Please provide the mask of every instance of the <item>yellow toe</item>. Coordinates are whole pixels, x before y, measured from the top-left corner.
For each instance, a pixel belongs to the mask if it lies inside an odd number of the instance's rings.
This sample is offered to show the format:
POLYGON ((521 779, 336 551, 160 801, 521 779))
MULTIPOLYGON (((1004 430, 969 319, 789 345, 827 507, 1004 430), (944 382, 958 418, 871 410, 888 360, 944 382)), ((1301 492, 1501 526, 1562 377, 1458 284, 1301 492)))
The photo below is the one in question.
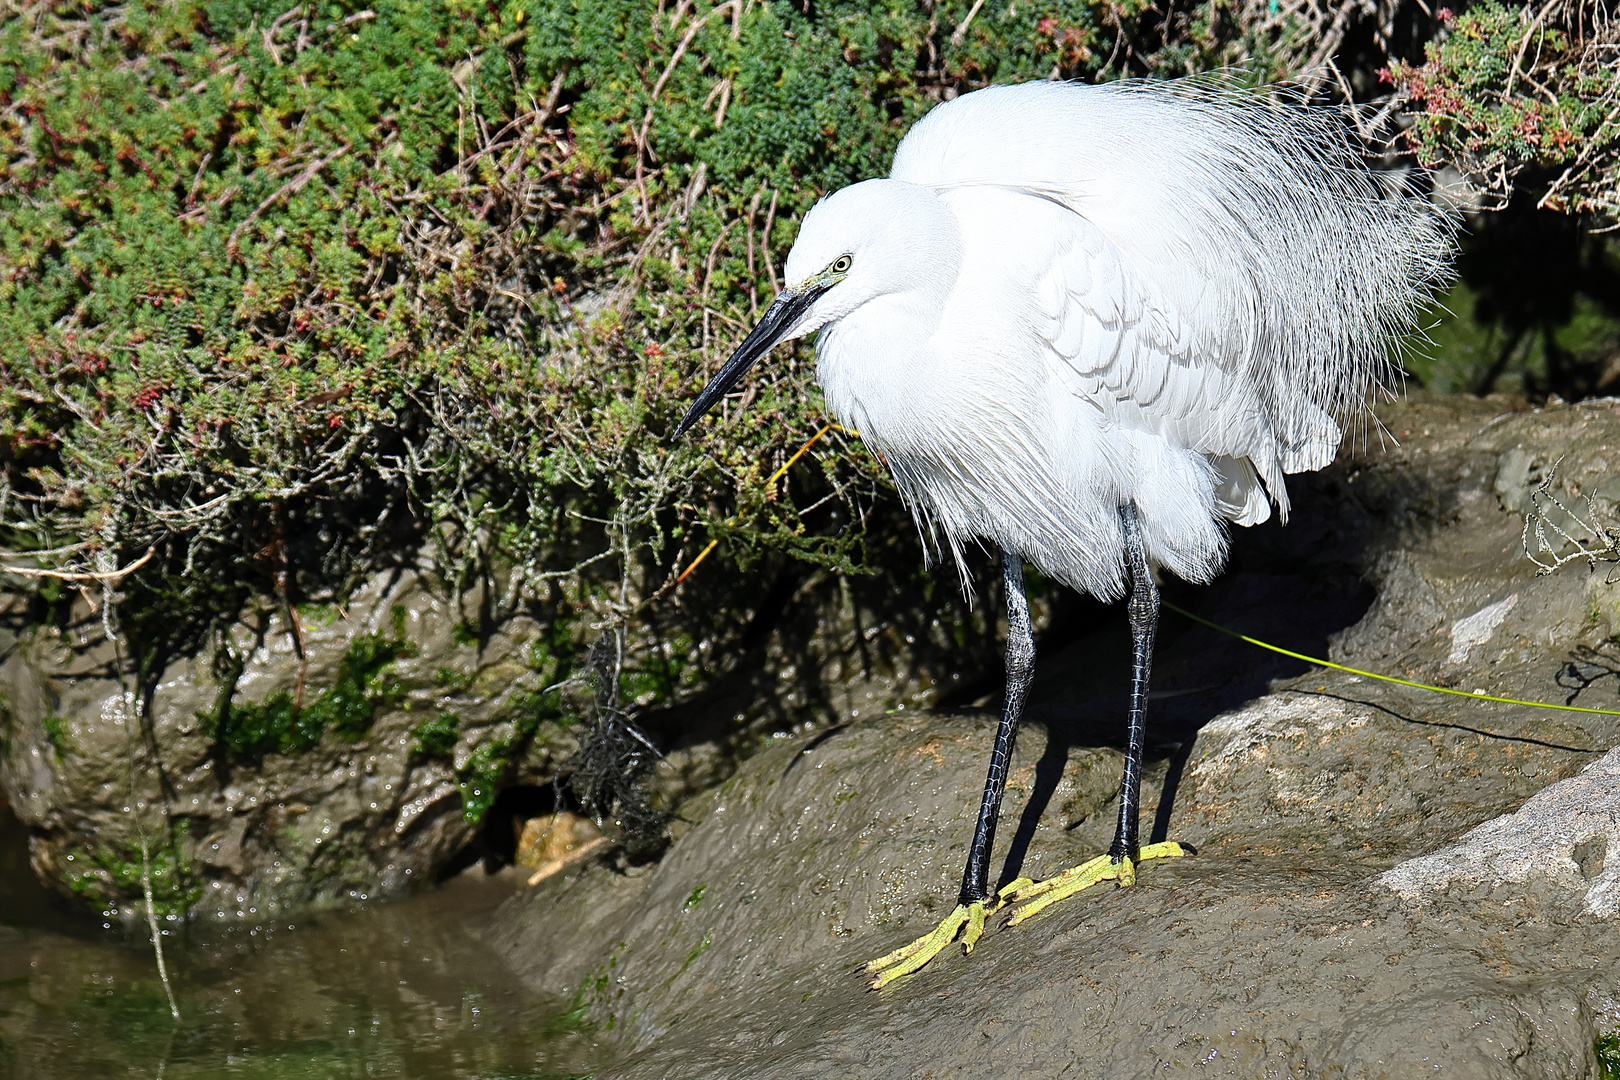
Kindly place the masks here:
POLYGON ((1066 870, 1051 878, 1005 892, 1002 899, 1013 909, 1006 920, 1006 926, 1013 926, 1038 914, 1054 904, 1103 881, 1114 880, 1120 888, 1135 884, 1137 864, 1152 859, 1188 856, 1194 853, 1191 846, 1173 842, 1146 845, 1138 851, 1138 859, 1123 858, 1117 861, 1103 855, 1066 870))
POLYGON ((877 990, 921 969, 956 940, 960 932, 963 953, 970 953, 982 936, 987 915, 1001 906, 998 898, 991 901, 957 906, 933 931, 884 956, 869 962, 857 969, 860 974, 873 976, 868 985, 870 989, 877 990))

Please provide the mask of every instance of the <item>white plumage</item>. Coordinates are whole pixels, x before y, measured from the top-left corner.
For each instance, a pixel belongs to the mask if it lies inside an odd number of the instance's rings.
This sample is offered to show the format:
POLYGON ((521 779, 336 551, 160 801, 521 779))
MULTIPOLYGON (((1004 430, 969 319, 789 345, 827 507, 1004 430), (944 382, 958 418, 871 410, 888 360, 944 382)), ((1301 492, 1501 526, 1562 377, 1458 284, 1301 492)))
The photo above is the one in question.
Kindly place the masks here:
POLYGON ((1103 880, 1132 884, 1137 862, 1193 854, 1183 842, 1139 843, 1140 791, 1152 649, 1159 607, 1155 565, 1193 581, 1208 581, 1225 562, 1227 521, 1250 526, 1289 509, 1283 475, 1325 466, 1372 391, 1399 371, 1390 356, 1447 273, 1452 225, 1420 196, 1365 167, 1338 114, 1206 80, 1096 87, 1051 82, 985 89, 933 109, 901 142, 890 176, 841 189, 808 212, 785 267, 788 286, 691 407, 675 433, 686 431, 776 342, 817 331, 818 377, 833 415, 883 457, 927 536, 943 540, 960 563, 964 543, 988 539, 1000 546, 1008 607, 1007 690, 957 907, 934 931, 864 966, 876 989, 921 968, 958 936, 971 949, 991 912, 1010 906, 1014 923, 1103 880), (1034 642, 1023 584, 1023 561, 1104 600, 1127 594, 1132 638, 1131 697, 1115 838, 1107 853, 1047 880, 990 890, 989 859, 1024 698, 1033 676, 1034 642))
POLYGON ((913 511, 959 558, 963 542, 982 537, 1023 555, 1052 576, 1106 600, 1123 592, 1119 506, 1136 501, 1151 560, 1192 581, 1208 581, 1225 561, 1224 519, 1248 526, 1289 510, 1283 474, 1322 467, 1333 458, 1346 420, 1396 371, 1389 354, 1445 271, 1450 227, 1425 201, 1363 166, 1337 112, 1277 102, 1261 93, 1195 83, 1087 85, 1047 82, 986 89, 938 106, 900 144, 889 179, 863 182, 833 194, 808 213, 785 269, 789 283, 803 283, 847 253, 852 267, 780 337, 820 331, 817 372, 833 415, 884 456, 913 511))

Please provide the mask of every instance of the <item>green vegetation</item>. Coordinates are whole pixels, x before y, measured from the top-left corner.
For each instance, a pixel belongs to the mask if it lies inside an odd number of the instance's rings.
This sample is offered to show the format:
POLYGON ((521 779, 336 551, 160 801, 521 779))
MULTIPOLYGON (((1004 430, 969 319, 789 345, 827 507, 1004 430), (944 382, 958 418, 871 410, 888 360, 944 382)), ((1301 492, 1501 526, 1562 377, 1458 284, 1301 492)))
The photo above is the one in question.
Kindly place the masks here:
POLYGON ((701 938, 687 955, 680 969, 667 981, 665 985, 684 974, 697 959, 713 945, 712 933, 706 930, 701 938))
MULTIPOLYGON (((142 892, 142 858, 138 847, 113 843, 91 843, 67 850, 63 879, 74 894, 90 904, 99 905, 140 896, 142 892)), ((159 918, 185 915, 202 896, 203 883, 183 854, 181 840, 185 824, 180 820, 172 824, 169 837, 163 845, 151 848, 149 861, 154 911, 159 918)))
POLYGON ((1544 213, 1506 218, 1490 234, 1464 238, 1460 280, 1443 300, 1444 317, 1438 318, 1431 333, 1432 343, 1407 361, 1407 367, 1427 388, 1442 393, 1522 392, 1540 397, 1556 392, 1568 398, 1620 392, 1620 246, 1603 237, 1581 236, 1571 221, 1546 220, 1552 215, 1544 213))
POLYGON ((1594 1045, 1594 1053, 1603 1080, 1620 1080, 1620 1032, 1610 1032, 1599 1036, 1594 1045))
MULTIPOLYGON (((11 549, 52 551, 42 562, 88 568, 157 546, 160 557, 133 578, 133 607, 175 590, 204 614, 233 615, 241 595, 208 596, 206 576, 303 601, 338 592, 375 558, 429 527, 464 570, 495 554, 533 578, 605 551, 635 564, 631 585, 645 598, 695 533, 716 532, 750 560, 776 550, 850 572, 864 564, 862 534, 828 511, 806 520, 786 490, 758 482, 821 416, 801 356, 761 379, 747 418, 675 448, 660 439, 694 386, 768 294, 797 217, 826 190, 883 170, 902 132, 942 95, 991 80, 1183 70, 1248 59, 1257 78, 1285 70, 1299 27, 1235 27, 1214 3, 1174 26, 1152 24, 1147 3, 1053 2, 980 13, 968 3, 818 4, 814 18, 785 3, 655 13, 641 0, 563 4, 148 2, 112 7, 66 5, 7 22, 0 34, 0 430, 11 549)), ((854 444, 840 444, 805 486, 851 509, 882 486, 880 469, 854 444)), ((581 600, 619 576, 605 565, 571 584, 581 600)))
POLYGON ((589 982, 582 982, 575 992, 566 1010, 547 1018, 540 1026, 540 1032, 545 1035, 554 1036, 591 1030, 587 1015, 590 1005, 586 995, 590 987, 589 982))
POLYGON ((210 726, 210 736, 221 746, 237 757, 256 759, 268 753, 292 754, 315 746, 327 730, 350 742, 358 741, 368 732, 378 707, 398 698, 400 690, 386 679, 388 668, 400 657, 410 655, 412 647, 400 638, 387 638, 378 634, 356 635, 340 663, 333 685, 319 693, 315 700, 300 707, 294 693, 281 690, 256 705, 227 703, 220 716, 210 726))
POLYGON ((466 671, 458 671, 448 666, 442 666, 435 670, 434 679, 434 684, 452 693, 459 693, 464 692, 472 686, 476 677, 474 672, 466 671))
POLYGON ((1412 104, 1413 123, 1406 137, 1425 166, 1453 165, 1497 202, 1507 203, 1524 174, 1541 205, 1576 213, 1620 216, 1620 113, 1614 108, 1620 77, 1614 54, 1615 17, 1600 0, 1570 0, 1527 6, 1485 0, 1456 14, 1440 8, 1441 32, 1426 47, 1424 64, 1394 63, 1380 75, 1401 89, 1412 104))
POLYGON ((454 713, 440 712, 433 718, 423 722, 412 729, 414 751, 424 756, 449 756, 457 743, 459 722, 454 713))
POLYGON ((1613 106, 1620 89, 1620 68, 1614 64, 1615 16, 1593 0, 1571 0, 1528 6, 1484 0, 1455 12, 1439 8, 1437 34, 1424 48, 1424 63, 1394 62, 1379 75, 1404 95, 1411 120, 1403 139, 1426 166, 1451 169, 1452 190, 1463 202, 1507 209, 1507 213, 1475 220, 1463 240, 1462 279, 1446 301, 1433 346, 1409 365, 1421 381, 1439 392, 1520 391, 1540 398, 1555 392, 1569 398, 1620 391, 1620 247, 1582 228, 1620 217, 1620 115, 1613 106))
POLYGON ((58 759, 71 750, 71 740, 67 732, 68 721, 63 717, 53 714, 43 717, 42 725, 46 738, 58 759))
MULTIPOLYGON (((848 568, 857 548, 837 531, 807 528, 789 504, 758 490, 758 471, 799 438, 816 413, 795 365, 715 457, 658 440, 713 353, 756 305, 797 215, 827 188, 880 169, 905 125, 929 104, 905 66, 851 65, 845 55, 920 49, 927 24, 906 4, 864 20, 829 12, 814 25, 775 5, 679 27, 648 17, 644 4, 294 6, 226 2, 134 5, 10 21, 0 42, 3 345, 0 349, 0 434, 11 501, 12 549, 69 547, 68 565, 94 566, 98 551, 124 559, 156 543, 162 557, 136 577, 132 605, 173 587, 202 609, 212 606, 191 580, 206 572, 274 594, 282 570, 299 598, 330 593, 424 522, 441 527, 464 566, 496 553, 532 575, 570 564, 603 543, 602 518, 636 528, 621 558, 668 560, 673 539, 734 509, 699 496, 730 488, 751 505, 733 536, 755 550, 776 547, 848 568), (393 515, 395 529, 354 526, 393 515), (669 64, 680 40, 690 61, 669 64)), ((1046 61, 1033 18, 973 37, 963 58, 980 70, 1008 36, 1024 76, 1046 61)), ((844 467, 869 486, 877 469, 853 452, 844 467)))
POLYGON ((472 822, 480 821, 493 803, 499 790, 501 780, 509 769, 513 740, 495 739, 478 746, 469 757, 467 763, 458 773, 458 785, 464 818, 472 822))

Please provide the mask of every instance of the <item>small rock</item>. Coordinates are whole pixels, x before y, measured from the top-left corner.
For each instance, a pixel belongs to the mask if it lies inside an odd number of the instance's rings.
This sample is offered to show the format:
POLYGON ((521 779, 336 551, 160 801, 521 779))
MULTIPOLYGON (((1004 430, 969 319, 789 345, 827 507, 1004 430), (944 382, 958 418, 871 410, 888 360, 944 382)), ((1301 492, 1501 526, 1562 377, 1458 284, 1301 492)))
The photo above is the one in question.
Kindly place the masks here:
POLYGON ((1506 885, 1549 884, 1581 895, 1584 912, 1603 919, 1620 912, 1620 751, 1616 749, 1577 775, 1545 788, 1515 812, 1487 821, 1468 832, 1459 842, 1429 855, 1407 861, 1380 875, 1379 882, 1410 900, 1432 901, 1436 894, 1457 887, 1497 890, 1506 885))
POLYGON ((607 849, 611 843, 591 819, 564 810, 514 823, 518 833, 514 862, 534 871, 527 883, 532 886, 579 860, 607 849))
POLYGON ((1473 649, 1488 642, 1497 628, 1518 601, 1519 595, 1516 591, 1507 597, 1483 608, 1473 614, 1458 620, 1452 625, 1451 636, 1452 644, 1448 662, 1454 664, 1464 664, 1473 649))

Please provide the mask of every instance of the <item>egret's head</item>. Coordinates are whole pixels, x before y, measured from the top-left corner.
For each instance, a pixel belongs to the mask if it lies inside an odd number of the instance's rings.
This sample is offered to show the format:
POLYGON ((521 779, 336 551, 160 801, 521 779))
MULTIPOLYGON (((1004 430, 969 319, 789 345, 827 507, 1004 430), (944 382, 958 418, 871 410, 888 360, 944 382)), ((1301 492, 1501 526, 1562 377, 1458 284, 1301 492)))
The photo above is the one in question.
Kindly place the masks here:
POLYGON ((941 302, 956 278, 961 258, 959 233, 951 213, 930 190, 904 181, 870 180, 844 188, 822 200, 806 215, 784 270, 788 284, 748 336, 691 405, 674 434, 682 434, 728 392, 747 370, 777 343, 801 337, 839 319, 879 296, 909 292, 939 293, 941 302))

